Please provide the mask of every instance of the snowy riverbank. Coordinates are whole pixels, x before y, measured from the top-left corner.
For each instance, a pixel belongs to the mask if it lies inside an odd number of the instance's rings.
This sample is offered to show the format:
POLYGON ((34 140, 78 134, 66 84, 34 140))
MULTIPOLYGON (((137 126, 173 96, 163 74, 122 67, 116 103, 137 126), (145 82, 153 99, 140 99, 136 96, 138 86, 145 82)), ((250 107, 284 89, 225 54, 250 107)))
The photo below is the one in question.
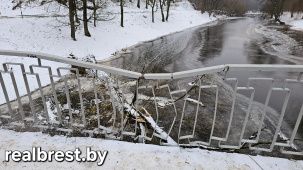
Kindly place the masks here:
POLYGON ((155 12, 155 24, 151 20, 151 8, 147 9, 143 5, 140 9, 136 7, 136 3, 126 3, 124 11, 124 27, 120 27, 120 11, 118 3, 108 2, 106 8, 101 10, 103 17, 112 18, 108 21, 101 21, 97 22, 97 27, 94 27, 92 23, 89 24, 89 31, 93 37, 88 37, 84 36, 83 30, 82 26, 77 29, 76 36, 77 41, 73 41, 70 37, 70 30, 68 24, 68 9, 55 3, 47 4, 43 6, 38 6, 38 4, 33 4, 29 7, 24 7, 23 11, 23 15, 38 15, 45 16, 62 15, 65 17, 27 17, 21 18, 19 9, 15 10, 11 10, 12 6, 11 2, 6 0, 0 0, 0 7, 1 13, 0 18, 0 22, 3 23, 0 28, 0 45, 1 49, 14 50, 31 51, 47 53, 67 57, 71 53, 80 58, 90 55, 95 55, 98 61, 109 57, 114 53, 124 48, 137 44, 138 42, 153 39, 168 34, 216 20, 218 19, 214 17, 208 17, 208 14, 197 11, 186 1, 173 3, 171 7, 169 21, 162 23, 160 9, 155 12), (16 17, 14 18, 7 18, 3 16, 16 17))
POLYGON ((298 30, 303 31, 303 13, 294 13, 294 15, 295 16, 291 17, 291 13, 289 12, 284 12, 284 13, 281 17, 281 21, 285 22, 285 23, 290 25, 292 26, 291 28, 295 30, 298 30))

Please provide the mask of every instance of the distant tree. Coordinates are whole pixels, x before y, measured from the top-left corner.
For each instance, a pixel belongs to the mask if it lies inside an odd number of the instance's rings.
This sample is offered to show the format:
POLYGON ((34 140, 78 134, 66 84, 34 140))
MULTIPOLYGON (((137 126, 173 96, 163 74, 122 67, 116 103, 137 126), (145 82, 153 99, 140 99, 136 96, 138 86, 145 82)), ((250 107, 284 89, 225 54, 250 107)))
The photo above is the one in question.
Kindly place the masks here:
POLYGON ((228 5, 229 5, 227 1, 230 1, 228 0, 202 0, 201 11, 202 13, 207 12, 208 12, 209 16, 211 16, 211 15, 214 11, 221 10, 223 6, 228 5))
POLYGON ((87 0, 83 0, 83 16, 84 30, 85 36, 91 37, 91 34, 89 33, 88 26, 87 11, 87 0))
POLYGON ((232 16, 243 16, 245 13, 247 9, 243 1, 244 0, 228 0, 228 5, 224 5, 221 10, 223 10, 227 15, 232 16))
POLYGON ((283 11, 290 11, 291 13, 291 17, 295 16, 294 15, 294 13, 299 12, 303 12, 303 1, 301 0, 290 0, 286 1, 284 6, 283 11))
POLYGON ((269 14, 271 18, 274 17, 275 21, 280 21, 279 19, 280 17, 283 13, 283 9, 285 1, 286 0, 267 0, 267 1, 264 7, 263 8, 263 12, 265 12, 269 14))
POLYGON ((230 15, 242 15, 245 13, 246 9, 245 4, 244 6, 243 0, 201 0, 201 11, 202 13, 207 12, 209 15, 210 16, 215 12, 221 14, 219 13, 224 13, 230 15))
POLYGON ((140 0, 137 0, 137 7, 140 8, 140 0))

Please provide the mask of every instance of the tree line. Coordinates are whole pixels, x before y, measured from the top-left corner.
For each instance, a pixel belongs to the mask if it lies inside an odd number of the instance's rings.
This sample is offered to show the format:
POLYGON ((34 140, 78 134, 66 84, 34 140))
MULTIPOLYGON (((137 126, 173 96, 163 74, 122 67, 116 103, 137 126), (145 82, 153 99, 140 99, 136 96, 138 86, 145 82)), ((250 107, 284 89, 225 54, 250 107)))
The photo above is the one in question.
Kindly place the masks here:
POLYGON ((202 13, 207 12, 211 17, 212 13, 224 14, 230 16, 242 16, 245 14, 246 10, 245 4, 244 4, 243 0, 200 0, 201 6, 201 11, 202 13))
MULTIPOLYGON (((41 5, 46 5, 44 4, 55 2, 68 8, 69 14, 69 22, 71 34, 71 38, 76 41, 76 37, 75 33, 76 31, 76 27, 79 26, 82 20, 84 31, 84 35, 90 37, 91 35, 88 28, 88 23, 92 21, 95 27, 97 26, 96 22, 101 19, 97 11, 105 6, 106 2, 103 0, 41 0, 13 0, 14 5, 13 10, 18 8, 22 9, 21 8, 23 4, 29 4, 36 1, 41 3, 41 5), (82 12, 82 17, 81 19, 77 13, 82 12), (92 15, 87 15, 89 10, 92 15)), ((159 6, 162 18, 162 22, 168 21, 169 17, 170 8, 171 4, 175 0, 147 0, 144 2, 137 0, 136 5, 137 3, 137 8, 141 8, 141 3, 144 3, 145 9, 151 8, 152 18, 152 22, 155 23, 154 15, 156 6, 159 6), (164 11, 166 7, 166 13, 164 11)), ((121 15, 120 26, 124 28, 124 7, 127 1, 132 3, 133 0, 118 0, 115 2, 119 2, 121 15)))
POLYGON ((263 12, 268 14, 271 17, 269 18, 273 18, 277 21, 281 21, 279 19, 283 12, 291 12, 291 17, 293 17, 294 13, 299 12, 303 12, 303 1, 301 0, 267 0, 265 4, 262 9, 263 12))
MULTIPOLYGON (((192 2, 195 8, 203 13, 207 12, 210 16, 213 14, 217 15, 224 14, 230 16, 243 16, 247 9, 256 8, 259 9, 262 5, 262 12, 266 13, 277 21, 279 21, 280 16, 286 11, 290 11, 292 18, 294 13, 303 11, 303 0, 188 0, 192 2), (250 8, 248 4, 253 4, 250 8)), ((69 11, 69 22, 71 34, 71 38, 76 41, 75 31, 76 33, 76 27, 80 25, 80 21, 82 21, 84 30, 84 35, 90 37, 91 35, 88 28, 88 23, 91 21, 95 27, 97 26, 96 21, 101 20, 97 11, 102 8, 103 8, 105 4, 104 0, 39 0, 42 6, 47 3, 55 2, 66 7, 69 11), (78 17, 78 12, 82 12, 82 18, 78 17), (91 15, 88 15, 88 10, 90 10, 91 15)), ((136 4, 138 8, 141 8, 141 2, 145 7, 146 9, 151 8, 152 17, 152 21, 154 24, 155 20, 154 19, 155 7, 159 5, 161 16, 162 22, 168 21, 169 17, 169 13, 171 4, 175 0, 146 0, 142 3, 141 0, 137 0, 136 4), (166 13, 164 12, 166 8, 166 13)), ((127 1, 131 2, 136 0, 116 0, 116 2, 119 2, 121 15, 120 26, 124 28, 124 7, 127 1)), ((20 8, 21 11, 22 4, 30 3, 37 0, 13 0, 12 2, 16 4, 12 9, 20 8)))

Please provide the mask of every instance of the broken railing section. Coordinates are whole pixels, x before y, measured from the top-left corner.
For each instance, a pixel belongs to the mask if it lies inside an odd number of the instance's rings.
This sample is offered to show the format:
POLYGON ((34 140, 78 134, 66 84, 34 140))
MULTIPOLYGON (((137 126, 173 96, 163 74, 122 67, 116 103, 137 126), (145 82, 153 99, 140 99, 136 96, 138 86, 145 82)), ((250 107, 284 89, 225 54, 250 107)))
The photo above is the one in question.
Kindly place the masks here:
POLYGON ((120 140, 127 135, 136 141, 148 143, 157 137, 161 145, 200 146, 208 148, 239 149, 245 145, 251 150, 270 152, 275 148, 279 147, 281 153, 297 155, 303 155, 302 149, 298 149, 295 145, 297 134, 303 115, 303 104, 292 129, 291 134, 286 137, 283 133, 282 126, 292 92, 288 86, 293 83, 302 84, 303 65, 222 65, 173 73, 159 73, 143 74, 107 66, 84 62, 41 53, 9 51, 0 50, 0 55, 27 57, 35 59, 38 64, 10 63, 2 63, 2 70, 0 67, 0 85, 6 102, 0 106, 0 119, 3 125, 7 124, 12 126, 29 127, 72 133, 76 132, 94 135, 103 135, 107 138, 120 140), (273 137, 271 141, 264 142, 261 138, 261 134, 269 107, 270 100, 273 92, 285 92, 283 104, 272 133, 273 137), (228 76, 231 71, 271 72, 276 71, 297 74, 297 78, 283 79, 283 86, 276 86, 276 78, 254 78, 247 77, 247 86, 239 85, 238 78, 228 76), (253 108, 255 104, 255 94, 256 90, 250 82, 259 81, 270 84, 258 119, 257 128, 250 137, 246 135, 249 123, 254 115, 253 108), (241 92, 247 93, 247 105, 244 109, 243 120, 237 123, 239 134, 236 139, 232 131, 233 121, 238 118, 237 109, 237 98, 241 92), (221 91, 227 91, 228 87, 231 92, 227 96, 230 100, 229 110, 224 112, 227 116, 222 119, 220 112, 222 99, 221 91), (33 76, 36 84, 36 89, 31 90, 30 83, 28 76, 33 76), (49 61, 67 65, 63 67, 44 63, 44 61, 49 61), (41 78, 47 77, 50 85, 43 85, 41 78), (21 68, 19 74, 7 66, 12 66, 21 68), (86 69, 86 75, 79 74, 79 67, 86 69), (20 91, 18 83, 23 83, 25 91, 20 91), (229 144, 228 140, 232 137, 237 143, 229 144), (268 147, 261 147, 260 143, 266 143, 268 147), (224 126, 219 124, 218 120, 225 122, 224 126), (41 74, 40 70, 46 70, 46 74, 41 74), (210 76, 216 76, 223 80, 216 79, 210 76), (216 129, 220 131, 220 135, 216 134, 216 129), (11 98, 11 92, 15 94, 11 98), (281 137, 284 140, 276 140, 281 137), (108 74, 98 75, 105 72, 108 74), (234 84, 227 87, 230 83, 234 84))
MULTIPOLYGON (((162 130, 158 125, 158 120, 159 116, 158 107, 159 103, 158 99, 155 94, 155 86, 151 85, 142 86, 138 86, 138 81, 133 81, 120 79, 116 79, 116 84, 110 84, 108 85, 112 103, 114 115, 121 114, 121 134, 124 135, 132 136, 139 140, 140 142, 144 142, 145 140, 150 141, 155 137, 159 138, 161 144, 174 145, 178 145, 169 135, 177 114, 176 109, 174 109, 175 113, 175 117, 169 130, 168 133, 162 130), (151 104, 154 109, 155 114, 154 119, 151 115, 146 109, 145 106, 151 104), (129 130, 128 126, 130 126, 132 120, 133 121, 134 127, 129 130), (141 91, 147 93, 152 94, 149 96, 142 94, 141 91), (140 130, 140 133, 137 131, 140 130)), ((157 88, 159 89, 167 88, 170 92, 168 84, 163 86, 157 88)), ((173 99, 168 100, 174 105, 173 99)))

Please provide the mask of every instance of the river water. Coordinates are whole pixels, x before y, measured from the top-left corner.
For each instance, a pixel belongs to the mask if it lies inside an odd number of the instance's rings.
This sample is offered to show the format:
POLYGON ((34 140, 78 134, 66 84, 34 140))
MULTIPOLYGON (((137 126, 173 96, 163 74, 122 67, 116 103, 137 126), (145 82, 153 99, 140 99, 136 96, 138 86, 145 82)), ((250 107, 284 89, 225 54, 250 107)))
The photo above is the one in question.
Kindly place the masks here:
MULTIPOLYGON (((153 73, 174 72, 224 64, 297 64, 288 60, 284 60, 274 55, 266 53, 262 48, 263 37, 255 32, 256 27, 260 24, 264 24, 258 17, 252 18, 246 18, 234 19, 221 21, 213 25, 202 26, 186 30, 151 41, 140 44, 130 50, 131 52, 126 53, 117 58, 110 61, 110 65, 134 71, 145 73, 153 73)), ((302 99, 303 93, 301 84, 293 84, 288 87, 292 90, 288 106, 286 110, 285 119, 288 124, 293 127, 296 121, 302 105, 302 99)), ((283 83, 281 80, 292 78, 296 78, 297 75, 288 73, 272 72, 229 72, 227 77, 236 77, 239 81, 239 86, 246 86, 248 77, 260 77, 277 78, 277 82, 275 83, 275 87, 282 87, 283 83)), ((252 81, 251 85, 256 91, 254 100, 264 104, 270 84, 269 81, 257 81, 252 81)), ((286 93, 274 91, 270 99, 269 106, 273 108, 280 114, 282 106, 286 93)), ((303 124, 302 121, 297 134, 303 134, 303 124)), ((249 97, 250 93, 238 92, 249 97)))

